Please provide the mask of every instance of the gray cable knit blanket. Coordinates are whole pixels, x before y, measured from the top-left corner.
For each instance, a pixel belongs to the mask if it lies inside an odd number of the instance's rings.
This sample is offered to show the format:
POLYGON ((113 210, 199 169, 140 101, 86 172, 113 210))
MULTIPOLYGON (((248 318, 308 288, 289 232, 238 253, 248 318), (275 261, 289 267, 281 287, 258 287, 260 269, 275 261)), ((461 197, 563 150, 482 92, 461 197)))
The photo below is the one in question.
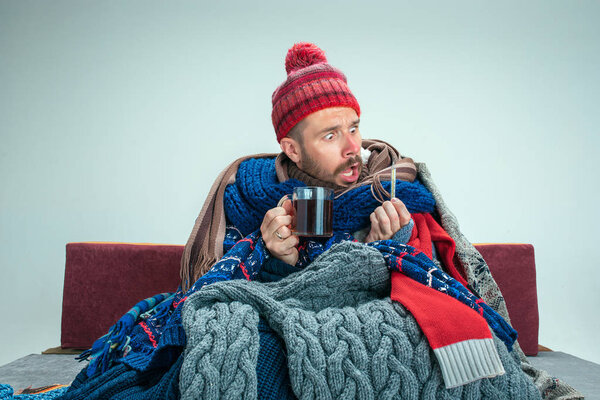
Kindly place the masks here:
POLYGON ((254 399, 257 395, 256 367, 259 343, 258 320, 261 315, 284 341, 287 349, 289 373, 293 391, 301 399, 540 399, 540 393, 529 377, 521 370, 517 354, 509 353, 501 341, 494 338, 506 374, 492 378, 485 378, 456 388, 446 389, 440 368, 428 343, 413 317, 399 304, 389 300, 390 275, 381 253, 360 243, 344 242, 331 248, 304 270, 275 283, 238 280, 216 283, 206 287, 189 297, 183 308, 183 323, 188 340, 180 375, 180 392, 183 399, 254 399))

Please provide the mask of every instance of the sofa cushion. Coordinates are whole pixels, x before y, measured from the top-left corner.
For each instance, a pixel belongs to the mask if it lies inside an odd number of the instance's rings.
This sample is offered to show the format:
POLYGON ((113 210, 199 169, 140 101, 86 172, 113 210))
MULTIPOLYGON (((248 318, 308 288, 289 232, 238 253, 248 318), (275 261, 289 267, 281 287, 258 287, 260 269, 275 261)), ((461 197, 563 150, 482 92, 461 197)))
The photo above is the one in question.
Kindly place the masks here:
POLYGON ((179 265, 184 246, 174 245, 107 243, 84 242, 66 244, 66 259, 62 314, 61 339, 61 348, 89 348, 97 338, 107 333, 108 328, 112 325, 137 302, 161 292, 172 292, 176 290, 180 281, 179 272, 179 265))

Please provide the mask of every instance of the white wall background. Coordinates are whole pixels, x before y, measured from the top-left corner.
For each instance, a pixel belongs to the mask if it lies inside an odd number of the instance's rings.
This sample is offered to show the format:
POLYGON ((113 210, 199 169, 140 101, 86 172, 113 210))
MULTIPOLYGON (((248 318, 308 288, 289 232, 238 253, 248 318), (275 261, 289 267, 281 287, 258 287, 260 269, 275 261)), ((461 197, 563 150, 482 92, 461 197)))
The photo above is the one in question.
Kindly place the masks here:
POLYGON ((215 176, 233 159, 246 154, 278 150, 270 119, 272 91, 285 79, 284 60, 287 49, 296 41, 314 41, 326 51, 330 63, 344 71, 363 111, 361 127, 364 137, 385 139, 406 155, 427 163, 468 238, 474 242, 526 242, 535 245, 537 261, 541 344, 599 363, 600 302, 598 248, 600 214, 597 207, 599 172, 597 164, 600 91, 600 3, 593 1, 418 2, 382 2, 316 1, 291 2, 37 1, 0 1, 0 364, 59 344, 61 307, 66 242, 92 240, 184 244, 215 176))

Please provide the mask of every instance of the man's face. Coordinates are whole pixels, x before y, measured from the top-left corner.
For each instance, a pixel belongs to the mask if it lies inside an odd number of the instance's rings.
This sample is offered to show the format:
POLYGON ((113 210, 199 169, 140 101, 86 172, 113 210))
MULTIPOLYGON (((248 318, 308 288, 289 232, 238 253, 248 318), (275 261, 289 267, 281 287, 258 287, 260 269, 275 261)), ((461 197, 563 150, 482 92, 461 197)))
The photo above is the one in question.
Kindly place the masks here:
POLYGON ((321 110, 309 115, 302 120, 300 125, 302 138, 302 143, 296 142, 297 153, 285 151, 284 140, 294 140, 289 138, 282 139, 282 148, 301 170, 316 178, 342 186, 349 186, 357 181, 362 168, 362 162, 360 154, 362 139, 359 130, 359 119, 355 110, 347 107, 335 107, 321 110))

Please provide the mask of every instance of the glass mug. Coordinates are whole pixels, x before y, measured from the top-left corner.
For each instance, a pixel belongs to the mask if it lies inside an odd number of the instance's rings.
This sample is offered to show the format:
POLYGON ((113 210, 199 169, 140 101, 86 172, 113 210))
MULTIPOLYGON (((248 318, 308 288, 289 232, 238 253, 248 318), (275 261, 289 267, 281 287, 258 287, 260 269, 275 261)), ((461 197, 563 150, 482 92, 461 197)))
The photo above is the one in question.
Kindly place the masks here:
MULTIPOLYGON (((291 230, 294 235, 310 237, 331 237, 333 234, 332 224, 334 191, 328 188, 312 186, 294 188, 292 195, 293 214, 291 230)), ((286 195, 278 202, 278 207, 281 207, 285 200, 289 199, 290 195, 286 195)))

